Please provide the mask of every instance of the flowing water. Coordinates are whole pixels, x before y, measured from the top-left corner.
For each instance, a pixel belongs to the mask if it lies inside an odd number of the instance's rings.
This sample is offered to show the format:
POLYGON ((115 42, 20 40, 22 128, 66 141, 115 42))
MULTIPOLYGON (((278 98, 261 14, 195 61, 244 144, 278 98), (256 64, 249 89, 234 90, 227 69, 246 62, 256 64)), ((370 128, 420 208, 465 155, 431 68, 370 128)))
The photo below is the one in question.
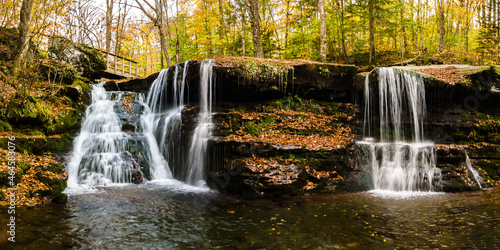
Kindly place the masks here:
POLYGON ((188 138, 182 138, 182 113, 185 107, 186 85, 186 78, 189 67, 189 61, 173 66, 173 78, 169 80, 169 69, 162 70, 148 91, 146 99, 141 93, 121 91, 106 92, 102 83, 94 86, 92 90, 92 102, 88 109, 79 135, 74 142, 74 147, 71 158, 68 164, 69 188, 74 189, 119 183, 139 182, 144 179, 151 180, 164 180, 174 178, 195 186, 204 187, 205 183, 204 171, 206 162, 207 142, 211 135, 212 126, 212 106, 214 99, 214 77, 213 70, 214 60, 204 60, 200 67, 199 112, 197 118, 197 125, 190 137, 189 150, 184 150, 182 141, 188 138))
POLYGON ((164 179, 170 176, 167 164, 159 152, 152 135, 152 128, 146 118, 151 115, 148 106, 143 103, 144 96, 137 93, 116 91, 106 92, 102 83, 93 86, 92 93, 92 103, 87 109, 80 133, 74 142, 74 146, 68 166, 68 188, 78 188, 79 184, 91 186, 98 185, 106 185, 112 183, 131 183, 134 173, 143 173, 147 178, 151 176, 156 179, 164 179), (123 124, 127 124, 135 131, 123 131, 123 124))
POLYGON ((181 145, 182 119, 182 112, 185 107, 184 98, 185 100, 185 81, 189 65, 189 61, 182 64, 182 75, 179 74, 180 70, 180 65, 176 65, 171 84, 167 81, 169 72, 167 69, 162 70, 157 78, 153 83, 148 91, 148 94, 146 102, 152 111, 152 115, 151 120, 153 124, 154 135, 160 151, 168 163, 174 177, 181 180, 185 180, 185 172, 183 162, 183 154, 181 145))
POLYGON ((364 96, 365 109, 364 118, 364 137, 362 141, 358 141, 359 157, 358 164, 365 169, 372 188, 378 190, 401 191, 426 191, 439 190, 441 171, 436 167, 435 146, 433 142, 425 141, 423 123, 426 112, 424 80, 418 75, 390 68, 379 68, 377 72, 379 78, 377 86, 370 86, 370 75, 366 76, 364 96))
POLYGON ((188 164, 188 175, 186 181, 189 184, 197 186, 205 186, 204 177, 204 171, 207 160, 206 158, 207 144, 208 139, 211 137, 211 132, 213 127, 212 120, 212 105, 214 101, 214 85, 215 81, 213 71, 214 60, 212 59, 202 61, 200 68, 200 110, 197 119, 198 121, 191 140, 188 155, 189 155, 188 164))
MULTIPOLYGON (((70 196, 67 205, 50 205, 32 208, 16 208, 16 244, 6 243, 8 216, 0 216, 0 249, 53 249, 72 248, 95 249, 210 249, 214 248, 231 249, 338 249, 396 249, 434 248, 447 249, 500 249, 500 190, 446 194, 440 193, 431 196, 393 197, 382 197, 378 194, 362 193, 335 195, 316 195, 278 199, 240 200, 172 181, 172 183, 164 182, 99 188, 99 192, 70 196)), ((7 208, 2 208, 2 214, 6 215, 7 208)))
MULTIPOLYGON (((176 142, 182 136, 180 115, 184 106, 184 89, 188 63, 175 66, 173 74, 174 80, 168 83, 169 70, 162 71, 145 98, 140 94, 129 92, 106 92, 101 84, 94 86, 92 93, 92 102, 87 111, 80 134, 76 139, 69 164, 69 202, 63 205, 52 204, 41 207, 16 209, 16 244, 7 243, 7 230, 8 216, 0 216, 0 249, 32 249, 93 248, 130 249, 213 249, 276 249, 287 248, 328 249, 461 248, 500 249, 500 192, 498 188, 484 191, 453 194, 437 193, 416 193, 384 191, 336 195, 316 195, 278 199, 243 200, 219 194, 205 187, 203 177, 206 142, 211 135, 214 95, 213 61, 207 60, 201 65, 200 101, 195 130, 190 141, 184 173, 178 173, 176 153, 184 160, 183 152, 172 151, 176 142), (128 184, 139 171, 153 180, 140 185, 128 184), (72 187, 81 187, 86 185, 94 186, 93 192, 73 192, 72 187)), ((435 180, 439 173, 435 168, 434 144, 423 139, 423 91, 417 78, 382 68, 380 73, 382 83, 377 98, 368 87, 365 122, 365 139, 357 143, 365 154, 362 158, 369 168, 374 187, 379 189, 403 191, 429 190, 436 186, 435 180)))
POLYGON ((472 165, 469 157, 467 153, 466 156, 466 164, 469 170, 473 176, 473 177, 477 184, 478 184, 479 188, 482 188, 482 185, 480 184, 484 184, 484 180, 480 175, 477 170, 474 169, 472 165))

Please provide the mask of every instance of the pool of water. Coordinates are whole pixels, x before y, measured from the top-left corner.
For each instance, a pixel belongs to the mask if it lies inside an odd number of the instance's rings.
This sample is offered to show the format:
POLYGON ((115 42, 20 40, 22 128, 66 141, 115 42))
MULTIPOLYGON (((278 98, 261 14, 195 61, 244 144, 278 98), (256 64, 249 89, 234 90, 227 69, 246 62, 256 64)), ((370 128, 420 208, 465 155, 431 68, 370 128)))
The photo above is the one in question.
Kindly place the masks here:
POLYGON ((30 208, 18 208, 16 219, 16 244, 7 243, 7 208, 3 207, 0 217, 0 249, 18 248, 37 249, 82 248, 108 248, 119 249, 142 248, 180 249, 191 248, 251 248, 274 249, 321 248, 328 249, 345 248, 370 249, 416 248, 465 248, 500 249, 500 189, 452 194, 399 194, 380 192, 359 193, 335 195, 315 195, 287 198, 251 200, 244 200, 219 194, 206 189, 192 188, 176 183, 150 183, 139 185, 128 185, 99 188, 94 192, 70 195, 67 204, 30 208))

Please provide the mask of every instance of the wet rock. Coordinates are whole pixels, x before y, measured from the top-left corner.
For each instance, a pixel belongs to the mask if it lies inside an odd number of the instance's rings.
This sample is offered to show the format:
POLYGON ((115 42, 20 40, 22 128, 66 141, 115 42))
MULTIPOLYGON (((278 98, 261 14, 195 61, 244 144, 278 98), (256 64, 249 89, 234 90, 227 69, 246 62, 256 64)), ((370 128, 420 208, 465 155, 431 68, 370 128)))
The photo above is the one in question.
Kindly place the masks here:
POLYGON ((64 193, 61 193, 52 198, 52 202, 55 203, 59 204, 63 204, 67 203, 68 195, 64 193))
POLYGON ((234 194, 247 198, 285 196, 291 196, 309 193, 335 193, 354 192, 367 190, 361 179, 361 171, 353 167, 353 149, 317 150, 308 150, 298 147, 285 147, 269 143, 243 142, 215 140, 209 142, 210 156, 207 183, 211 188, 217 189, 225 193, 234 194))
POLYGON ((104 85, 104 88, 108 91, 115 91, 119 90, 119 88, 117 82, 113 80, 109 80, 111 81, 107 81, 104 85))
POLYGON ((137 184, 139 184, 143 182, 143 175, 141 171, 139 170, 131 169, 133 170, 130 170, 132 176, 131 179, 132 183, 137 184))

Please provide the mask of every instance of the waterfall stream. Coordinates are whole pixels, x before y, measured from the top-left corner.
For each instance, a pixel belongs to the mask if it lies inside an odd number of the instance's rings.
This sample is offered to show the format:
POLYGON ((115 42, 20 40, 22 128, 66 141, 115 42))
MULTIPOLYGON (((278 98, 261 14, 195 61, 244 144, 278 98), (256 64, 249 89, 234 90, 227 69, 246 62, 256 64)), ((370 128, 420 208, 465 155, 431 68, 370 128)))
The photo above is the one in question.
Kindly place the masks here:
POLYGON ((152 134, 152 127, 148 118, 152 115, 148 107, 143 103, 144 96, 138 93, 117 91, 106 92, 102 83, 92 86, 92 103, 87 109, 80 133, 74 142, 74 147, 68 166, 68 187, 75 187, 79 184, 96 185, 104 185, 112 183, 129 183, 135 181, 134 178, 149 178, 160 179, 171 178, 167 163, 161 156, 152 134))
POLYGON ((206 160, 207 140, 211 137, 212 123, 212 106, 214 97, 213 86, 215 81, 214 79, 213 70, 214 60, 204 60, 200 67, 200 108, 197 125, 194 131, 190 144, 188 162, 188 173, 186 181, 189 184, 199 186, 205 186, 204 177, 204 170, 207 159, 206 160))
POLYGON ((469 170, 473 176, 474 180, 475 180, 479 187, 480 188, 482 188, 482 182, 484 185, 484 180, 480 175, 477 170, 474 169, 472 165, 469 157, 467 153, 466 155, 466 164, 469 170))
POLYGON ((379 77, 378 86, 370 86, 369 74, 366 78, 364 95, 365 111, 363 127, 365 131, 363 140, 357 142, 360 153, 359 162, 368 173, 370 183, 373 189, 395 191, 430 191, 439 189, 441 171, 436 167, 435 146, 433 142, 424 140, 423 122, 426 113, 424 81, 421 77, 407 72, 390 68, 379 68, 377 72, 379 77))
POLYGON ((93 86, 91 93, 92 97, 92 103, 87 109, 80 133, 74 141, 74 146, 70 160, 67 166, 69 178, 68 183, 69 187, 104 185, 115 183, 140 183, 143 179, 152 180, 170 180, 174 178, 194 186, 205 187, 204 176, 207 142, 211 135, 212 123, 212 105, 214 97, 213 87, 214 83, 213 68, 214 60, 204 60, 200 67, 200 89, 199 112, 197 116, 197 125, 192 134, 187 152, 183 152, 182 141, 187 139, 182 138, 182 112, 185 106, 186 84, 186 78, 189 67, 189 61, 174 66, 173 79, 169 79, 169 69, 162 70, 147 92, 147 97, 140 93, 125 91, 106 91, 102 83, 93 86))

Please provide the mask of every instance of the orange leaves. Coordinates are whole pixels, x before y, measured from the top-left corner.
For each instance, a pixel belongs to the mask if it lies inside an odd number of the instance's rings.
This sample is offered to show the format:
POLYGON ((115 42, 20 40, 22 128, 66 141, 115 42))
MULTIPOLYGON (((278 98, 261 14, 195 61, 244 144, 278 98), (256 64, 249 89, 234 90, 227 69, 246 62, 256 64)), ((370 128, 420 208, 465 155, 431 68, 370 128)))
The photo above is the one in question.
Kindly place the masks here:
POLYGON ((334 149, 343 147, 354 142, 349 128, 338 129, 338 134, 334 134, 325 136, 317 135, 307 135, 285 134, 279 131, 266 132, 260 136, 254 136, 249 134, 241 135, 230 135, 225 138, 226 141, 251 142, 261 142, 282 145, 288 145, 299 146, 309 150, 334 149))
POLYGON ((245 159, 245 164, 248 169, 255 173, 259 173, 266 178, 265 182, 270 184, 277 185, 290 184, 294 182, 298 177, 300 173, 300 169, 297 165, 293 164, 299 161, 298 160, 286 159, 285 160, 279 157, 275 158, 267 158, 257 157, 253 156, 255 157, 245 159))
POLYGON ((131 102, 135 101, 134 100, 134 94, 130 92, 129 92, 125 94, 125 95, 120 101, 119 105, 125 113, 133 113, 132 108, 131 102))
POLYGON ((459 75, 458 72, 457 68, 453 66, 447 66, 449 67, 439 68, 433 68, 419 69, 415 71, 417 71, 435 77, 452 85, 458 83, 463 82, 461 81, 465 78, 464 77, 463 75, 459 75))
POLYGON ((317 184, 316 184, 312 182, 308 181, 307 185, 302 188, 304 190, 311 190, 316 188, 317 184))
MULTIPOLYGON (((47 185, 46 180, 50 180, 63 179, 67 178, 66 174, 63 172, 59 162, 50 154, 45 154, 40 156, 30 155, 26 155, 18 153, 16 156, 16 176, 20 176, 21 178, 16 177, 15 182, 17 184, 11 187, 15 188, 16 202, 17 205, 34 205, 41 204, 47 200, 45 197, 41 197, 38 193, 41 191, 50 190, 50 187, 47 185), (20 175, 21 171, 25 171, 21 175, 20 175)), ((0 164, 0 174, 4 173, 8 170, 6 162, 1 161, 0 164)), ((5 187, 0 189, 3 193, 11 193, 6 189, 9 187, 5 187)), ((0 154, 5 154, 6 150, 0 148, 0 154)), ((0 205, 6 204, 6 201, 0 201, 0 205)))
MULTIPOLYGON (((354 142, 350 127, 339 122, 339 117, 343 117, 348 118, 353 116, 348 112, 340 112, 336 115, 316 114, 318 113, 287 110, 273 110, 272 107, 266 106, 261 109, 273 111, 271 112, 249 112, 232 110, 226 114, 236 120, 240 120, 242 124, 230 126, 226 120, 218 125, 223 128, 231 128, 231 134, 224 139, 228 141, 249 142, 257 142, 270 143, 283 146, 299 146, 310 150, 333 149, 343 147, 354 142)), ((350 110, 351 106, 346 108, 350 110)))

